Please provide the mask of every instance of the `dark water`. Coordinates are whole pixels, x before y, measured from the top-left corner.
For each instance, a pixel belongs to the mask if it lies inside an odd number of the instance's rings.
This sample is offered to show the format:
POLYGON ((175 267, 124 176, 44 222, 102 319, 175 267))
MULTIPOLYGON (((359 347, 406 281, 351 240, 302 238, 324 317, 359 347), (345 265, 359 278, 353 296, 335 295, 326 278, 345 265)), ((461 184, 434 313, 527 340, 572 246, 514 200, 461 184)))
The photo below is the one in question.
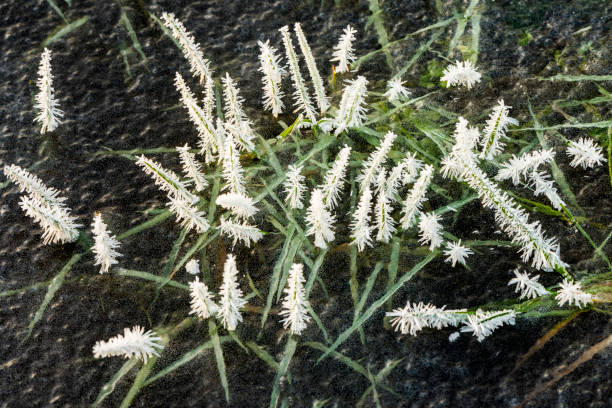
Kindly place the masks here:
MULTIPOLYGON (((356 47, 358 56, 379 48, 373 29, 364 30, 369 14, 367 2, 359 1, 194 1, 136 1, 108 2, 73 0, 72 5, 56 0, 70 22, 86 15, 89 22, 51 45, 56 91, 67 120, 50 137, 41 138, 34 123, 33 99, 41 42, 63 22, 45 1, 5 1, 0 4, 0 164, 15 163, 25 168, 37 165, 35 173, 51 186, 61 189, 81 223, 88 226, 94 211, 102 211, 112 231, 121 232, 149 218, 141 211, 164 205, 165 197, 132 162, 122 157, 93 155, 102 148, 125 149, 195 144, 196 134, 183 109, 171 109, 179 102, 172 78, 178 69, 188 78, 187 63, 174 45, 144 13, 174 12, 200 42, 218 77, 226 71, 237 80, 250 115, 262 136, 275 136, 281 128, 261 113, 256 41, 268 39, 280 46, 278 27, 300 21, 318 61, 327 61, 342 29, 348 22, 359 31, 356 47), (120 19, 122 9, 130 19, 147 59, 141 62, 120 19), (131 76, 127 75, 120 50, 125 48, 131 76)), ((84 406, 93 402, 100 388, 123 365, 122 359, 93 360, 91 346, 137 323, 148 327, 181 319, 188 308, 188 297, 178 291, 166 290, 150 312, 147 308, 155 288, 137 281, 98 275, 90 254, 75 266, 27 341, 20 343, 45 291, 36 290, 0 299, 0 407, 84 406)), ((414 339, 382 329, 382 310, 365 325, 365 346, 356 334, 337 350, 377 373, 390 361, 405 358, 383 381, 396 395, 377 389, 383 406, 514 406, 536 385, 548 380, 556 367, 573 362, 582 352, 610 334, 608 316, 589 312, 578 316, 520 369, 511 374, 514 364, 558 319, 518 320, 515 327, 501 329, 481 344, 465 335, 457 343, 447 343, 449 331, 426 331, 414 339)), ((561 84, 528 80, 535 75, 549 76, 580 65, 587 74, 610 74, 610 6, 603 2, 487 2, 482 22, 480 68, 486 77, 477 94, 451 90, 435 97, 448 110, 474 117, 502 97, 513 108, 513 116, 523 123, 528 121, 527 100, 538 107, 559 98, 588 99, 599 95, 593 82, 561 84), (528 31, 533 39, 522 47, 516 43, 528 31), (591 50, 580 55, 579 46, 591 42, 591 50), (574 32, 590 26, 582 35, 574 32)), ((394 296, 396 307, 411 298, 451 307, 468 307, 513 296, 506 284, 519 259, 512 250, 484 249, 470 260, 471 271, 451 268, 437 260, 394 296)), ((79 247, 75 245, 40 245, 40 230, 19 210, 17 189, 12 186, 0 190, 0 290, 19 288, 52 278, 79 247)), ((292 383, 284 382, 282 391, 292 406, 311 406, 315 400, 330 399, 329 406, 354 406, 370 382, 331 358, 315 366, 319 353, 301 346, 291 363, 292 383)), ((224 406, 224 397, 212 353, 204 353, 172 375, 142 390, 134 406, 224 406)), ((612 368, 611 352, 607 349, 542 393, 529 406, 612 406, 609 372, 612 368)), ((315 289, 312 302, 333 339, 352 322, 353 306, 347 291, 348 256, 340 250, 329 255, 320 273, 331 297, 315 289)), ((258 359, 231 343, 224 346, 233 406, 263 406, 268 403, 274 372, 258 359)), ((586 214, 595 224, 610 225, 612 194, 604 165, 589 171, 571 169, 562 154, 558 161, 586 214)), ((160 226, 122 241, 123 267, 159 272, 179 231, 170 218, 160 226)), ((388 35, 393 40, 439 20, 433 1, 381 1, 388 35)), ((560 222, 540 218, 549 232, 561 238, 563 259, 579 273, 598 270, 602 265, 590 261, 592 251, 577 232, 560 222)), ((239 250, 242 271, 248 271, 260 289, 264 288, 279 248, 269 248, 274 241, 268 238, 251 250, 239 250)), ((451 230, 468 240, 498 237, 492 215, 472 202, 451 230)), ((166 349, 158 367, 164 367, 208 337, 204 324, 185 331, 166 349)), ((280 361, 284 342, 276 343, 281 327, 272 316, 259 343, 280 361)), ((361 68, 374 88, 392 75, 381 56, 361 68)), ((405 76, 417 95, 428 91, 416 88, 427 68, 426 61, 440 58, 427 52, 405 76)), ((407 60, 427 37, 418 37, 391 50, 398 66, 407 60)), ((254 340, 260 315, 250 315, 238 331, 240 338, 254 340)), ((217 270, 224 247, 217 242, 207 250, 211 270, 217 270)), ((118 406, 131 381, 133 374, 106 401, 107 406, 118 406)), ((302 336, 306 340, 323 341, 315 324, 302 336)), ((178 168, 176 154, 155 157, 169 167, 178 168)), ((565 123, 564 116, 551 110, 545 118, 549 124, 565 123)), ((590 121, 582 108, 565 110, 579 121, 590 121)), ((605 227, 588 229, 597 243, 605 237, 605 227)), ((359 278, 364 283, 373 263, 360 265, 359 278)), ((447 30, 435 48, 444 51, 452 32, 447 30)), ((401 256, 400 273, 414 265, 414 259, 401 256)), ((597 107, 604 120, 610 118, 610 104, 597 107)), ((372 300, 382 293, 383 281, 372 292, 372 300)), ((328 65, 319 63, 324 78, 330 74, 328 65)), ((542 278, 547 285, 558 281, 554 275, 542 278)), ((581 131, 564 131, 566 137, 579 137, 581 131)), ((185 245, 193 244, 195 236, 189 235, 185 245)), ((281 117, 289 124, 294 115, 281 117)), ((448 14, 457 4, 445 7, 448 14)))

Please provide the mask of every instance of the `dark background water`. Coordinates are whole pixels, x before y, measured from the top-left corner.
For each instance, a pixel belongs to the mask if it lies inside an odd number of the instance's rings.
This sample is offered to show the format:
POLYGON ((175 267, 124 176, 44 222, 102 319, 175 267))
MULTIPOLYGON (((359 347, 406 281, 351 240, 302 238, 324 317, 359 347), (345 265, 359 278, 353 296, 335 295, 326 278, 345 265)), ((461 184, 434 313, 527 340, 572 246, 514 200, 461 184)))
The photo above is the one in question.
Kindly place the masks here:
MULTIPOLYGON (((239 84, 249 114, 264 137, 275 136, 281 128, 267 115, 262 115, 256 41, 268 39, 280 49, 279 27, 300 21, 325 78, 331 73, 326 63, 343 27, 349 23, 358 30, 357 55, 379 48, 374 30, 365 28, 370 12, 365 1, 136 1, 106 2, 73 0, 71 5, 55 0, 70 22, 88 15, 85 25, 51 44, 55 90, 67 118, 52 136, 41 137, 34 122, 33 99, 42 42, 63 22, 46 1, 3 1, 0 7, 0 164, 13 163, 32 170, 48 184, 61 190, 81 222, 88 228, 94 211, 102 211, 112 231, 119 232, 146 220, 145 209, 164 206, 165 197, 132 162, 122 157, 93 155, 102 148, 124 149, 195 144, 196 134, 183 109, 175 109, 179 99, 172 83, 175 70, 188 77, 188 65, 174 44, 145 13, 174 12, 199 41, 217 76, 227 71, 239 84), (122 9, 130 19, 147 58, 142 62, 120 20, 122 9), (129 65, 129 76, 120 50, 124 49, 129 65)), ((90 254, 75 266, 27 341, 22 343, 28 324, 43 298, 44 289, 0 299, 0 407, 83 406, 93 402, 100 388, 124 362, 120 358, 94 360, 90 351, 96 340, 106 339, 137 323, 149 327, 186 315, 188 296, 168 289, 150 312, 147 308, 154 289, 141 282, 98 274, 90 254)), ((532 388, 549 379, 557 366, 568 364, 611 332, 607 315, 588 312, 577 317, 515 373, 511 370, 523 354, 560 319, 518 319, 516 326, 501 329, 481 344, 464 334, 457 343, 447 343, 449 331, 426 331, 414 338, 382 329, 382 310, 365 325, 367 343, 362 346, 356 334, 338 350, 377 373, 391 360, 405 358, 384 381, 397 395, 378 389, 384 406, 512 406, 519 403, 532 388)), ((527 100, 540 107, 558 98, 587 99, 598 95, 595 85, 588 82, 561 84, 529 80, 536 75, 549 76, 569 69, 571 73, 610 74, 610 9, 608 2, 508 1, 485 3, 478 67, 486 75, 476 94, 452 90, 439 94, 435 100, 450 111, 474 117, 503 97, 520 123, 528 122, 527 100), (517 44, 527 31, 533 38, 525 45, 517 44), (579 48, 591 41, 591 49, 581 54, 579 48)), ((470 260, 471 271, 450 268, 441 261, 434 262, 394 296, 396 307, 411 299, 464 308, 513 296, 506 284, 519 259, 512 250, 484 249, 470 260)), ((14 289, 51 279, 78 248, 75 244, 42 246, 38 227, 19 210, 17 189, 13 185, 0 189, 0 290, 14 289)), ((300 347, 290 366, 293 382, 282 387, 292 406, 311 406, 314 401, 330 398, 329 405, 353 406, 370 382, 331 358, 315 366, 319 353, 300 347)), ((205 353, 170 376, 142 390, 134 406, 224 406, 224 398, 212 353, 205 353)), ((607 349, 531 401, 531 406, 612 406, 610 379, 611 352, 607 349)), ((233 407, 267 405, 275 372, 234 344, 224 345, 233 407)), ((329 299, 315 289, 313 306, 334 338, 352 321, 352 304, 347 294, 348 256, 339 250, 327 258, 321 273, 330 293, 329 299)), ((589 171, 571 169, 561 153, 558 161, 586 214, 595 224, 610 225, 612 196, 605 165, 589 171)), ((158 227, 122 241, 122 266, 153 272, 159 271, 180 229, 169 219, 158 227)), ((381 1, 386 28, 392 40, 442 19, 429 1, 381 1)), ((550 233, 560 237, 563 258, 578 273, 597 271, 601 264, 591 260, 592 250, 574 230, 558 221, 541 219, 550 233)), ((472 202, 453 229, 466 239, 498 238, 492 215, 472 202)), ((279 248, 268 249, 269 239, 249 251, 241 250, 241 265, 263 289, 279 248)), ((207 338, 205 325, 196 325, 173 341, 158 364, 163 367, 207 338)), ((276 341, 281 327, 272 316, 260 343, 279 360, 284 346, 276 341)), ((374 89, 393 74, 380 57, 362 67, 374 89)), ((426 52, 405 78, 416 94, 427 92, 417 87, 435 53, 426 52)), ((419 37, 392 49, 396 64, 404 63, 427 37, 419 37)), ((237 332, 243 338, 251 338, 260 318, 253 314, 237 332)), ((109 406, 118 405, 130 381, 125 381, 105 403, 109 406)), ((214 246, 208 250, 211 269, 217 268, 222 247, 214 246)), ((176 155, 161 155, 156 158, 175 170, 178 164, 176 155)), ((549 124, 565 123, 565 118, 556 111, 544 117, 549 124)), ((322 341, 314 324, 302 338, 322 341)), ((606 228, 589 228, 597 243, 605 236, 606 228)), ((411 267, 415 260, 401 257, 400 274, 411 267)), ((583 122, 591 117, 579 109, 567 111, 583 122)), ((434 48, 442 50, 452 34, 449 29, 434 48)), ((372 265, 361 264, 359 278, 364 282, 372 265)), ((606 120, 610 115, 610 104, 598 107, 606 120)), ((447 2, 444 11, 451 13, 460 3, 447 2)), ((542 278, 549 285, 558 279, 548 274, 542 278)), ((569 130, 565 137, 576 138, 581 132, 569 130)), ((374 299, 384 289, 382 284, 371 294, 374 299)), ((282 116, 287 123, 295 116, 282 116)))

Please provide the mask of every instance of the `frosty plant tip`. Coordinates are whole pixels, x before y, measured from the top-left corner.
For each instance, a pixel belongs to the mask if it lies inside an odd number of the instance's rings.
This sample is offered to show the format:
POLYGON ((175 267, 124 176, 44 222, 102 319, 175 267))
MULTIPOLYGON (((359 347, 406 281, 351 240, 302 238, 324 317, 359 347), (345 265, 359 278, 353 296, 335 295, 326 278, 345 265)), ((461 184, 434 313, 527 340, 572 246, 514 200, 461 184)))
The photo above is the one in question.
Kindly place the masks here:
POLYGON ((54 131, 61 122, 64 113, 60 108, 55 96, 55 92, 52 84, 53 78, 51 70, 51 51, 45 47, 41 60, 38 72, 39 77, 37 83, 39 91, 36 97, 36 102, 35 107, 38 111, 35 121, 40 123, 41 127, 40 134, 44 133, 54 131))

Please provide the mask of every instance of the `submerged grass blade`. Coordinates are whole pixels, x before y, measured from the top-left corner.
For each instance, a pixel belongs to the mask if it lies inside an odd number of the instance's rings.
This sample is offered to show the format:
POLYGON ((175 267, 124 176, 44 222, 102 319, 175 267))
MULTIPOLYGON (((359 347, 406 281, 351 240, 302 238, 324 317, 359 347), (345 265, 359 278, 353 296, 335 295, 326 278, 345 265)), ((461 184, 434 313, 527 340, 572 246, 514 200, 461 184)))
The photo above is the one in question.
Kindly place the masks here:
POLYGON ((226 401, 229 405, 230 397, 229 388, 226 371, 226 367, 223 355, 220 338, 218 334, 218 328, 215 322, 211 318, 208 321, 209 330, 209 334, 211 337, 211 341, 213 345, 216 362, 222 386, 224 390, 226 401))
POLYGON ((181 289, 186 291, 190 290, 188 286, 168 279, 164 277, 152 274, 147 272, 134 270, 130 270, 122 268, 118 268, 112 272, 119 276, 133 277, 154 282, 161 284, 166 284, 169 286, 181 289))
POLYGON ((139 363, 139 359, 133 358, 125 362, 119 370, 115 374, 100 390, 96 399, 92 405, 92 407, 98 407, 103 400, 113 392, 117 385, 126 374, 134 367, 139 363))
POLYGON ((551 77, 537 77, 538 80, 545 81, 562 81, 566 82, 589 81, 612 81, 612 75, 572 75, 558 74, 551 77))
POLYGON ((158 357, 154 355, 149 357, 146 363, 142 366, 137 375, 131 387, 121 403, 120 408, 128 408, 131 404, 136 396, 144 386, 145 381, 149 375, 158 358, 158 357))
POLYGON ((318 363, 327 357, 330 351, 334 350, 344 342, 356 329, 362 325, 373 315, 376 310, 386 303, 389 298, 401 287, 426 265, 430 262, 437 256, 438 252, 432 252, 401 277, 396 284, 391 287, 385 294, 371 305, 350 327, 340 334, 333 344, 317 361, 318 363))
POLYGON ((283 357, 279 366, 279 369, 275 377, 270 401, 270 408, 277 408, 280 396, 280 382, 282 377, 286 376, 290 362, 296 350, 297 346, 297 340, 295 336, 291 335, 288 339, 283 353, 283 357))
POLYGON ((56 293, 62 285, 68 273, 74 264, 78 262, 84 254, 83 253, 79 253, 72 256, 71 258, 60 271, 52 280, 48 288, 44 298, 28 327, 28 332, 23 341, 27 340, 30 336, 34 327, 40 320, 43 316, 44 312, 56 293))
POLYGON ((40 47, 44 48, 66 35, 77 29, 88 21, 89 17, 88 16, 84 16, 68 24, 61 27, 49 36, 42 42, 40 47))
POLYGON ((263 312, 261 322, 261 328, 263 329, 272 305, 275 293, 276 293, 283 265, 287 256, 289 249, 295 230, 295 226, 291 225, 288 228, 286 237, 280 255, 273 268, 270 278, 270 284, 268 289, 268 293, 265 306, 263 312))
MULTIPOLYGON (((202 353, 206 350, 212 349, 214 346, 212 340, 209 340, 197 347, 184 354, 177 360, 156 374, 145 381, 142 387, 145 387, 169 374, 184 365, 191 361, 202 353)), ((219 338, 220 344, 223 344, 232 340, 230 336, 223 336, 219 338)))

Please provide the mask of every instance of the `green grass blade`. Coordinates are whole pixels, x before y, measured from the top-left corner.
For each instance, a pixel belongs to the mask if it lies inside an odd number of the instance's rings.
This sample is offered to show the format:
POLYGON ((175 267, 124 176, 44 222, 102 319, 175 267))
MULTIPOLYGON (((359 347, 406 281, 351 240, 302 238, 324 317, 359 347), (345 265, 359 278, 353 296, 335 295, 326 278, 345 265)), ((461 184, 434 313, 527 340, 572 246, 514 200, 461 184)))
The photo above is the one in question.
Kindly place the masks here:
POLYGON ((471 28, 471 32, 470 55, 469 60, 475 65, 477 64, 479 52, 479 44, 481 29, 481 24, 482 14, 483 10, 480 10, 470 18, 471 28))
POLYGON ((229 404, 230 398, 229 387, 226 372, 226 367, 225 363, 217 326, 213 320, 214 319, 209 319, 208 322, 209 329, 209 333, 214 349, 214 351, 217 367, 222 385, 225 393, 226 402, 229 404))
MULTIPOLYGON (((354 312, 354 322, 358 319, 361 312, 366 302, 373 287, 377 277, 383 266, 383 261, 379 261, 375 266, 373 270, 367 280, 366 285, 356 308, 354 312)), ((392 258, 394 256, 393 252, 397 251, 396 255, 399 259, 399 245, 397 245, 397 250, 395 250, 395 244, 392 250, 392 258)))
MULTIPOLYGON (((421 45, 416 51, 408 62, 408 63, 403 66, 397 73, 393 78, 401 78, 420 57, 421 55, 429 49, 433 42, 437 40, 441 36, 444 31, 444 28, 440 28, 433 33, 427 42, 421 45)), ((451 20, 447 20, 449 24, 454 19, 449 19, 451 20)))
POLYGON ((269 313, 280 278, 281 270, 287 256, 295 229, 294 225, 290 225, 280 255, 273 268, 270 280, 266 302, 263 312, 261 322, 261 328, 263 329, 269 313))
POLYGON ((456 48, 461 37, 464 33, 467 23, 468 19, 464 18, 458 18, 457 21, 457 26, 454 34, 449 44, 447 55, 448 56, 450 57, 455 48, 456 48))
POLYGON ((165 277, 155 275, 147 272, 135 270, 130 270, 122 268, 118 268, 112 272, 119 276, 133 277, 154 282, 160 284, 166 284, 169 286, 184 290, 189 292, 189 286, 170 280, 165 277))
POLYGON ((294 262, 295 256, 298 251, 302 245, 302 241, 301 237, 297 236, 293 238, 293 242, 289 249, 288 254, 285 260, 279 282, 278 281, 276 301, 278 302, 282 295, 282 293, 287 281, 290 268, 294 262))
POLYGON ((70 23, 63 26, 49 36, 42 42, 41 47, 42 48, 46 47, 50 44, 77 29, 88 21, 89 16, 84 16, 70 23))
POLYGON ((305 288, 305 295, 306 299, 308 299, 319 270, 324 260, 324 258, 327 253, 328 249, 324 249, 326 250, 322 250, 316 259, 310 272, 308 278, 305 288))
POLYGON ((122 367, 117 371, 110 381, 105 384, 101 389, 96 399, 92 405, 92 407, 98 407, 101 402, 108 396, 112 393, 125 374, 126 374, 135 366, 139 363, 139 359, 133 358, 124 363, 122 367))
POLYGON ((208 231, 198 237, 198 240, 194 244, 185 254, 174 267, 173 271, 177 271, 186 263, 191 259, 196 252, 201 250, 206 247, 215 239, 219 236, 220 232, 218 229, 209 237, 208 235, 208 231))
MULTIPOLYGON (((571 190, 567 182, 563 173, 553 159, 550 163, 553 177, 559 186, 560 189, 569 202, 571 206, 579 210, 580 214, 584 212, 579 205, 575 196, 571 190)), ((542 130, 546 129, 542 127, 532 109, 530 102, 528 102, 528 108, 534 124, 534 130, 543 149, 548 149, 549 146, 542 130)))
MULTIPOLYGON (((330 350, 329 352, 332 357, 337 360, 343 363, 356 372, 362 375, 366 378, 369 378, 367 370, 361 365, 357 362, 336 351, 330 350)), ((328 347, 318 342, 305 342, 304 346, 310 347, 317 350, 325 352, 329 351, 328 347)))
POLYGON ((355 330, 366 322, 373 314, 376 310, 386 303, 389 298, 398 290, 419 271, 437 256, 437 252, 432 252, 399 279, 397 283, 380 298, 371 305, 353 324, 353 325, 340 334, 340 335, 332 345, 317 361, 317 363, 321 361, 328 356, 329 352, 334 350, 344 342, 355 330))
POLYGON ((535 77, 539 80, 544 81, 562 81, 566 82, 589 81, 612 81, 612 75, 572 75, 558 74, 551 77, 535 77))
POLYGON ((540 127, 531 127, 516 129, 509 130, 509 132, 516 132, 530 130, 552 130, 568 128, 606 128, 612 125, 612 120, 603 121, 584 123, 569 123, 550 126, 540 127))
POLYGON ((52 280, 48 288, 44 298, 29 325, 27 334, 23 341, 29 338, 35 325, 39 322, 42 317, 44 312, 56 293, 62 285, 68 273, 74 264, 78 262, 84 254, 80 253, 72 256, 71 258, 60 271, 52 280))
POLYGON ((325 340, 328 344, 331 343, 327 331, 324 326, 322 322, 312 307, 310 303, 307 303, 307 308, 312 318, 323 334, 325 340))
POLYGON ((389 43, 388 35, 384 26, 384 21, 382 11, 379 4, 379 0, 369 0, 369 9, 372 14, 371 15, 368 20, 368 23, 372 23, 374 27, 382 52, 384 53, 386 62, 389 68, 393 71, 394 69, 393 61, 390 53, 387 47, 389 43))
POLYGON ((274 380, 273 390, 272 390, 270 402, 270 408, 277 408, 280 395, 280 382, 282 377, 286 375, 291 360, 296 350, 297 346, 297 339, 292 334, 288 339, 284 350, 283 357, 279 366, 279 370, 278 370, 274 380))
POLYGON ((8 290, 6 291, 0 292, 0 298, 3 297, 11 296, 21 294, 28 291, 33 290, 41 289, 49 286, 53 281, 53 279, 50 280, 29 285, 21 288, 8 290))
MULTIPOLYGON (((395 281, 397 274, 399 264, 400 246, 400 240, 398 237, 394 237, 392 243, 391 253, 390 258, 388 265, 388 275, 387 290, 390 290, 395 281)), ((387 310, 391 310, 392 304, 392 298, 389 298, 387 305, 387 310)))
POLYGON ((125 12, 126 11, 121 11, 120 21, 125 27, 132 42, 134 48, 140 56, 141 59, 144 63, 146 60, 146 56, 143 51, 140 43, 137 37, 137 35, 130 21, 125 12))
MULTIPOLYGON (((164 377, 177 369, 186 364, 198 356, 206 350, 214 348, 212 340, 209 340, 197 347, 182 355, 180 359, 177 360, 147 380, 142 386, 145 387, 158 380, 164 377)), ((231 341, 231 336, 223 336, 218 338, 221 344, 231 341)))
POLYGON ((250 348, 253 351, 255 355, 267 364, 276 372, 280 369, 280 365, 275 360, 267 351, 265 351, 263 347, 253 342, 249 341, 250 342, 246 342, 246 346, 250 348))
POLYGON ((153 218, 138 225, 132 228, 117 236, 117 240, 122 240, 131 236, 139 233, 145 230, 153 227, 159 224, 164 221, 172 215, 169 210, 165 209, 160 213, 153 218))
POLYGON ((143 387, 145 381, 149 375, 158 358, 158 357, 154 355, 148 358, 146 363, 142 366, 137 375, 131 387, 121 403, 120 408, 128 408, 131 404, 136 396, 140 391, 143 387))
POLYGON ((69 22, 61 10, 53 0, 46 0, 47 2, 50 6, 61 18, 64 22, 65 24, 69 24, 69 22))

